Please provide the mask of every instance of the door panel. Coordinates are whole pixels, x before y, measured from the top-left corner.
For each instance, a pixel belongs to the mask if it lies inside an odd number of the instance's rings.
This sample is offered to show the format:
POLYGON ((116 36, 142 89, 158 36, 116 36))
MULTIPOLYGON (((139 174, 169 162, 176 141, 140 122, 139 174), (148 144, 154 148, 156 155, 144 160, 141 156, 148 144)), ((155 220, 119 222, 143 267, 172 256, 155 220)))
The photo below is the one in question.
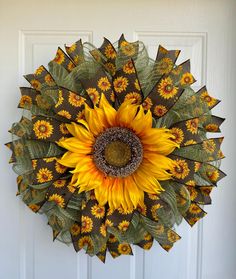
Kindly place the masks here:
POLYGON ((155 1, 98 1, 84 2, 72 0, 68 2, 62 1, 36 1, 23 0, 13 5, 0 1, 0 27, 1 49, 0 55, 1 95, 0 109, 1 113, 1 154, 1 191, 0 216, 2 223, 0 237, 0 279, 47 279, 51 278, 90 279, 100 278, 147 279, 214 279, 236 279, 235 263, 236 225, 232 222, 236 208, 234 200, 235 190, 233 182, 235 178, 234 165, 235 114, 234 105, 236 100, 233 88, 236 71, 233 47, 236 42, 234 14, 236 10, 235 1, 183 0, 155 1), (209 90, 216 97, 223 100, 222 104, 214 109, 214 113, 229 119, 223 126, 223 132, 226 137, 223 147, 227 158, 222 164, 222 169, 229 174, 213 193, 213 205, 206 208, 209 215, 192 229, 185 222, 175 229, 182 237, 168 254, 156 243, 149 252, 144 252, 139 247, 135 247, 133 257, 124 256, 114 260, 108 255, 105 266, 96 258, 90 258, 82 253, 76 254, 73 249, 57 241, 52 242, 51 230, 44 216, 33 214, 15 196, 16 186, 15 177, 7 163, 10 154, 2 145, 11 139, 6 133, 11 123, 18 120, 21 114, 16 108, 20 96, 18 87, 28 85, 21 75, 33 72, 40 64, 46 65, 54 56, 58 46, 69 45, 80 38, 100 46, 104 36, 114 42, 124 32, 128 41, 142 40, 148 48, 150 56, 154 58, 159 43, 168 49, 182 49, 177 64, 190 58, 192 72, 197 80, 193 88, 197 90, 206 83, 209 90))

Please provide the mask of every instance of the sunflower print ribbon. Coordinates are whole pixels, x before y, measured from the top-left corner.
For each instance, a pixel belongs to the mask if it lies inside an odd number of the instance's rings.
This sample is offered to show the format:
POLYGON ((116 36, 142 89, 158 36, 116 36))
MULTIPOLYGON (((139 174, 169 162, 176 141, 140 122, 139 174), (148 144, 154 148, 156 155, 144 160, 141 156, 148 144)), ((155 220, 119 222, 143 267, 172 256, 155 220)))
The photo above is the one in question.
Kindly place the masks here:
POLYGON ((207 132, 219 133, 224 119, 211 114, 211 110, 220 101, 211 97, 205 86, 196 93, 190 86, 196 81, 190 71, 190 60, 176 66, 180 50, 167 50, 160 45, 155 60, 150 59, 142 42, 127 42, 123 34, 117 42, 113 44, 106 38, 99 49, 88 43, 84 43, 80 40, 71 46, 65 46, 66 53, 59 47, 55 57, 48 65, 48 70, 42 65, 32 74, 24 76, 32 87, 20 87, 21 97, 18 107, 27 112, 19 122, 13 124, 10 130, 13 140, 5 145, 13 151, 10 160, 17 175, 18 194, 26 205, 33 211, 45 214, 53 231, 53 239, 58 239, 65 243, 72 243, 76 251, 83 249, 91 256, 95 255, 104 263, 107 251, 115 258, 121 255, 132 255, 132 244, 149 251, 155 239, 168 252, 180 237, 175 231, 175 224, 181 224, 183 217, 191 226, 207 214, 200 206, 211 203, 210 192, 225 175, 219 168, 219 161, 225 157, 220 148, 223 138, 207 138, 207 132))

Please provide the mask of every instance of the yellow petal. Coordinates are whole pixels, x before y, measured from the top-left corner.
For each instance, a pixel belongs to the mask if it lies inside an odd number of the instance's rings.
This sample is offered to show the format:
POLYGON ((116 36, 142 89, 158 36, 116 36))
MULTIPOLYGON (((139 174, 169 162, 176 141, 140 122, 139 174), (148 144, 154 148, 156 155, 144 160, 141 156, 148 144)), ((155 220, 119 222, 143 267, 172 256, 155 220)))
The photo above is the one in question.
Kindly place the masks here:
POLYGON ((89 131, 89 126, 87 122, 83 119, 81 119, 77 120, 78 123, 82 125, 89 131))
POLYGON ((85 142, 88 144, 93 143, 94 141, 94 136, 85 128, 81 125, 75 124, 77 123, 72 122, 71 124, 66 124, 66 126, 68 130, 72 135, 80 140, 80 141, 85 142))
POLYGON ((145 115, 142 105, 140 105, 139 108, 139 110, 132 123, 131 124, 131 128, 134 130, 137 135, 141 135, 145 133, 146 131, 146 129, 150 129, 152 126, 152 115, 149 109, 145 115))
POLYGON ((84 142, 80 141, 76 138, 75 137, 71 137, 71 138, 64 139, 56 143, 60 146, 66 149, 75 153, 84 154, 88 154, 92 153, 92 149, 91 144, 88 144, 84 142))
POLYGON ((142 169, 144 171, 150 176, 152 175, 154 177, 158 180, 167 180, 171 179, 172 175, 165 170, 163 169, 157 169, 152 163, 148 162, 144 163, 146 164, 142 163, 138 170, 142 169))
POLYGON ((61 164, 67 167, 74 168, 75 168, 78 162, 81 158, 81 155, 77 153, 74 153, 70 151, 66 152, 61 158, 61 159, 56 160, 61 164))
POLYGON ((80 185, 80 192, 85 191, 90 191, 88 190, 94 189, 99 186, 102 185, 103 181, 103 175, 101 175, 100 170, 99 172, 95 166, 89 169, 89 171, 82 171, 74 173, 77 174, 77 179, 76 186, 80 185))
POLYGON ((134 180, 139 188, 140 189, 144 191, 152 194, 156 194, 160 192, 162 189, 161 185, 160 184, 156 178, 150 175, 150 173, 146 172, 142 169, 143 170, 139 169, 132 175, 134 180))
POLYGON ((93 161, 92 156, 85 156, 81 157, 80 161, 78 161, 75 168, 72 172, 73 173, 80 172, 89 171, 90 169, 95 167, 95 165, 93 161))
POLYGON ((135 209, 138 205, 140 200, 141 200, 143 195, 143 191, 138 188, 132 177, 133 176, 129 176, 125 178, 124 179, 124 186, 125 194, 128 195, 133 206, 135 209))
POLYGON ((145 151, 146 150, 156 152, 163 155, 167 155, 174 151, 175 148, 180 146, 178 144, 171 140, 174 136, 174 135, 170 133, 168 129, 162 128, 152 128, 146 130, 145 134, 141 135, 140 138, 142 143, 144 147, 144 153, 145 151))
POLYGON ((104 187, 104 185, 100 186, 95 189, 95 196, 99 204, 100 205, 102 206, 106 204, 108 200, 108 187, 104 187))
POLYGON ((120 207, 124 200, 123 185, 123 184, 122 180, 118 178, 114 178, 114 182, 113 183, 111 199, 113 200, 114 208, 116 208, 120 207))
POLYGON ((90 131, 96 136, 98 135, 108 126, 104 112, 102 109, 96 107, 93 109, 92 109, 86 105, 85 108, 85 117, 87 122, 89 126, 90 131))
POLYGON ((117 112, 109 103, 106 98, 104 94, 102 94, 101 97, 99 106, 103 111, 107 122, 110 127, 115 126, 116 126, 116 116, 117 112))
POLYGON ((117 121, 118 126, 125 127, 131 127, 131 124, 137 112, 138 106, 133 104, 132 105, 132 100, 128 100, 128 101, 123 102, 119 108, 117 112, 116 119, 116 123, 117 121))
POLYGON ((175 164, 173 160, 163 155, 152 152, 145 152, 143 155, 144 158, 156 167, 156 169, 158 169, 171 170, 175 164))

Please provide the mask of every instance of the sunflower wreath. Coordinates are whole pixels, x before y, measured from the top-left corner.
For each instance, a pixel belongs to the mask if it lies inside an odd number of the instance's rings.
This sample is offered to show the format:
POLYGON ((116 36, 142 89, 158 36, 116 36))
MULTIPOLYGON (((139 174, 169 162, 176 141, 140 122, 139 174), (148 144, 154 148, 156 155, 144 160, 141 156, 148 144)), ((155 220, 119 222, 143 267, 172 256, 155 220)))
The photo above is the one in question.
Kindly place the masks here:
POLYGON ((181 223, 183 218, 192 226, 207 213, 199 205, 211 204, 210 191, 225 174, 219 170, 219 162, 224 156, 220 149, 223 137, 207 139, 207 132, 220 132, 219 128, 224 119, 211 114, 211 109, 220 102, 209 95, 205 86, 196 93, 190 86, 196 81, 190 71, 190 60, 176 66, 180 50, 167 50, 159 45, 156 60, 150 59, 143 42, 127 42, 122 34, 118 42, 113 44, 105 38, 103 44, 98 49, 89 43, 82 44, 81 39, 69 47, 65 47, 67 54, 59 47, 55 57, 48 65, 48 70, 42 65, 34 73, 24 76, 32 87, 20 87, 22 97, 18 106, 25 112, 21 120, 13 125, 10 131, 14 139, 6 145, 13 151, 10 161, 13 165, 13 169, 17 174, 18 193, 26 205, 32 210, 46 215, 53 232, 53 237, 67 244, 72 243, 76 251, 83 249, 91 256, 95 255, 104 262, 107 249, 113 258, 126 254, 132 254, 131 244, 137 245, 146 250, 150 249, 155 239, 167 252, 180 237, 173 228, 181 223))

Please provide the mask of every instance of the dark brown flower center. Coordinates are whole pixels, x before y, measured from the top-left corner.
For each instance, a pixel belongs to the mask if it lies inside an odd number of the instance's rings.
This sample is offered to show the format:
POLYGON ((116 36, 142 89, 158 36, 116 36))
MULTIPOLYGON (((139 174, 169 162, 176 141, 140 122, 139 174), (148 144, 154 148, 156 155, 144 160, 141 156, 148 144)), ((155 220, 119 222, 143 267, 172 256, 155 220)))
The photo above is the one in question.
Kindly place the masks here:
POLYGON ((128 176, 134 172, 138 168, 142 161, 143 155, 143 150, 142 145, 139 139, 130 129, 119 127, 113 127, 106 130, 105 132, 98 136, 94 145, 93 156, 94 162, 98 168, 104 173, 109 176, 118 177, 124 177, 128 176))
POLYGON ((129 146, 125 143, 121 141, 114 141, 112 142, 107 144, 105 148, 105 160, 111 165, 118 167, 122 167, 126 165, 130 160, 131 156, 131 150, 129 146))

